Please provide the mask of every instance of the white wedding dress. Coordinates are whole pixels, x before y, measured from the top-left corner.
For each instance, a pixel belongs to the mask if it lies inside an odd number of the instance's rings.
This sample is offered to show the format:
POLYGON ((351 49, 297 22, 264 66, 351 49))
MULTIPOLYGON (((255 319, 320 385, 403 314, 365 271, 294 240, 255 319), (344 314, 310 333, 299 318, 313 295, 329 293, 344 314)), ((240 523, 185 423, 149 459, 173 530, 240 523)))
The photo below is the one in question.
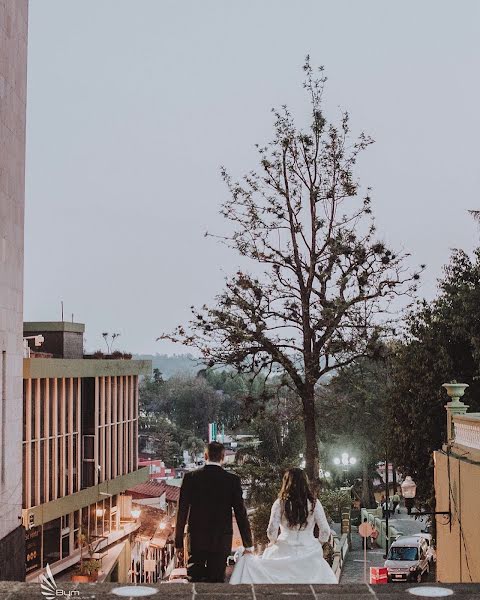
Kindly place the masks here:
POLYGON ((230 584, 256 583, 254 584, 271 583, 275 584, 296 583, 311 584, 315 583, 336 584, 338 580, 329 565, 323 557, 322 543, 328 541, 331 532, 321 503, 317 500, 313 512, 309 513, 306 525, 302 528, 289 526, 283 511, 281 500, 276 500, 272 507, 267 535, 271 543, 260 557, 252 554, 245 554, 240 557, 236 564, 230 580, 230 584), (314 538, 314 529, 315 523, 319 529, 319 538, 314 538))

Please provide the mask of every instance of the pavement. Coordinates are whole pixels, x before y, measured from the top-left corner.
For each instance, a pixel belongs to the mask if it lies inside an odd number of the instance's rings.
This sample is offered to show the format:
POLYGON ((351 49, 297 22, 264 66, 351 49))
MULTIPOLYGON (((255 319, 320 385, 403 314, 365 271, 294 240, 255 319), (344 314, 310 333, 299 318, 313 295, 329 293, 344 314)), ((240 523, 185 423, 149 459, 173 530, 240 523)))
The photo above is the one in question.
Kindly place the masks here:
MULTIPOLYGON (((352 534, 352 549, 347 555, 341 576, 340 583, 344 584, 364 582, 364 554, 361 537, 355 530, 352 534)), ((391 515, 389 519, 389 524, 393 526, 404 535, 410 535, 421 532, 426 525, 426 518, 416 520, 412 517, 407 515, 406 509, 400 508, 400 514, 391 515)), ((384 549, 377 547, 367 551, 367 577, 369 580, 369 567, 384 567, 384 549)))
MULTIPOLYGON (((79 600, 118 600, 122 597, 133 600, 138 597, 156 600, 286 600, 286 596, 291 600, 414 600, 417 596, 412 594, 422 587, 423 597, 432 597, 431 585, 417 584, 380 585, 372 586, 360 584, 346 585, 245 585, 231 586, 227 584, 178 584, 142 585, 126 588, 120 584, 78 584, 66 583, 59 587, 55 595, 43 593, 39 584, 32 584, 8 582, 0 582, 0 600, 41 600, 52 599, 56 596, 73 597, 79 600)), ((436 592, 447 589, 452 595, 452 600, 478 600, 480 592, 480 584, 451 584, 453 585, 434 586, 436 592)))

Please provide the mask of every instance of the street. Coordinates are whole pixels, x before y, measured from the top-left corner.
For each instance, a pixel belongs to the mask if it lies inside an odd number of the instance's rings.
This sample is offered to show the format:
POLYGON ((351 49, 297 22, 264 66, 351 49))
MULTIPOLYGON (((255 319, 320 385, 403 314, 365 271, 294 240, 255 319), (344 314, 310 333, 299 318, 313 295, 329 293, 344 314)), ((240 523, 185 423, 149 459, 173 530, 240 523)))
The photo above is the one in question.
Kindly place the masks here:
MULTIPOLYGON (((341 576, 340 583, 359 583, 363 582, 364 576, 364 554, 362 544, 362 539, 356 531, 352 533, 352 550, 348 553, 341 576)), ((410 535, 421 532, 426 525, 426 518, 416 520, 412 517, 408 516, 405 508, 401 507, 401 513, 390 517, 390 524, 395 526, 403 535, 410 535)), ((384 549, 376 547, 371 550, 367 550, 367 576, 369 579, 369 571, 370 567, 380 567, 384 565, 384 549)))

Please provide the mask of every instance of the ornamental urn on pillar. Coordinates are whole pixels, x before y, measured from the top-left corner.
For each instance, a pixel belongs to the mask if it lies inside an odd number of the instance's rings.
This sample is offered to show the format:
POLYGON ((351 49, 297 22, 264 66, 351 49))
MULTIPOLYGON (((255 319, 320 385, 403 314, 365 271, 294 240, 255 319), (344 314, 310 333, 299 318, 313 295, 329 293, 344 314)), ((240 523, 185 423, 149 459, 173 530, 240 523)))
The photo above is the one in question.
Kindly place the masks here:
POLYGON ((459 400, 464 395, 465 391, 469 386, 468 384, 456 383, 455 381, 451 383, 446 383, 442 385, 451 399, 452 400, 445 405, 447 412, 447 443, 451 443, 455 439, 453 416, 461 414, 465 414, 469 407, 459 400))

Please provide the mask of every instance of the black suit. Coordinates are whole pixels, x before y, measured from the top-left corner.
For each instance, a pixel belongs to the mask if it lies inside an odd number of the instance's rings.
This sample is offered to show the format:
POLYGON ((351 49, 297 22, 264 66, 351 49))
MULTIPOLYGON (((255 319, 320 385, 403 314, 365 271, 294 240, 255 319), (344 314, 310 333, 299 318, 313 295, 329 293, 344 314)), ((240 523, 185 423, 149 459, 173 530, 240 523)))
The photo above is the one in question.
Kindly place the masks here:
POLYGON ((240 478, 217 465, 207 465, 201 469, 185 474, 181 489, 176 523, 175 548, 183 548, 184 529, 188 518, 188 530, 190 543, 188 569, 189 578, 193 581, 223 582, 225 577, 226 559, 231 551, 233 531, 232 524, 232 507, 245 547, 252 547, 252 536, 243 499, 240 478))

